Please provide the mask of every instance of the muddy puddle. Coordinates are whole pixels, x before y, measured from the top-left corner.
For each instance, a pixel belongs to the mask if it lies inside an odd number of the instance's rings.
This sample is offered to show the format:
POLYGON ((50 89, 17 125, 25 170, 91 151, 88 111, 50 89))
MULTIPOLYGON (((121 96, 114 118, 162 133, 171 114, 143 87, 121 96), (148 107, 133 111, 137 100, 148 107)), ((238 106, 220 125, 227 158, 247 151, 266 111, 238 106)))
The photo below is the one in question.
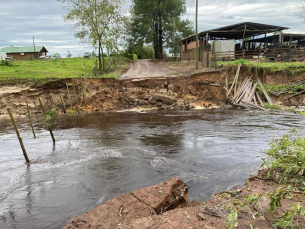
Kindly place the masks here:
POLYGON ((33 139, 31 130, 24 118, 17 121, 30 159, 33 163, 28 168, 25 164, 19 144, 9 120, 0 120, 0 229, 13 228, 61 228, 69 218, 82 213, 118 195, 125 193, 166 180, 173 176, 180 176, 190 187, 189 198, 201 201, 207 201, 214 193, 243 184, 249 173, 256 168, 260 163, 271 137, 283 135, 291 128, 302 128, 305 123, 305 118, 300 115, 289 113, 281 113, 267 114, 259 112, 246 112, 238 110, 228 111, 205 111, 161 113, 157 112, 141 113, 108 113, 95 115, 60 117, 59 122, 53 126, 57 144, 53 147, 49 133, 36 123, 37 139, 33 139))

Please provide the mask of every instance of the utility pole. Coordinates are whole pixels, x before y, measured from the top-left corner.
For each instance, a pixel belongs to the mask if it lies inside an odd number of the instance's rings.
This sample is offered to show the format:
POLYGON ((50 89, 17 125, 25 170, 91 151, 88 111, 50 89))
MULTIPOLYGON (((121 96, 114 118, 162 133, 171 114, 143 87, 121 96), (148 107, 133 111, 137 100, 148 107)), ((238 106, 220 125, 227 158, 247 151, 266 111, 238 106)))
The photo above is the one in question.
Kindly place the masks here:
POLYGON ((176 62, 176 50, 177 52, 176 47, 176 24, 174 19, 173 26, 173 45, 174 59, 176 62))
POLYGON ((34 37, 33 35, 33 39, 34 53, 34 59, 36 59, 36 51, 35 46, 34 37))
POLYGON ((196 0, 196 70, 198 70, 199 55, 198 40, 198 0, 196 0))

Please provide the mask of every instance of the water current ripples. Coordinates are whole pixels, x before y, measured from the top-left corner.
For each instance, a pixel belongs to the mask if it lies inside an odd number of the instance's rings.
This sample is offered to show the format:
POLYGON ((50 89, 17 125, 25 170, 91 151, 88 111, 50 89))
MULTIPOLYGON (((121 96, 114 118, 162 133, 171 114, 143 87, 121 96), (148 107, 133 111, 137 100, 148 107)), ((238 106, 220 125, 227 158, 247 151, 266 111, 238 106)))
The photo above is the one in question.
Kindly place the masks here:
POLYGON ((37 139, 32 138, 31 131, 25 119, 17 120, 30 159, 32 163, 29 167, 25 165, 23 156, 16 136, 8 120, 0 120, 0 228, 61 228, 70 217, 80 214, 118 195, 125 193, 166 180, 174 176, 180 176, 190 187, 189 198, 204 201, 209 199, 213 193, 232 188, 243 183, 249 173, 257 168, 260 163, 271 137, 281 136, 291 128, 303 128, 305 119, 300 115, 289 113, 280 113, 268 114, 260 112, 246 112, 239 110, 228 111, 205 111, 161 113, 157 112, 139 113, 108 113, 97 115, 75 116, 60 117, 59 122, 54 124, 54 132, 57 142, 55 148, 47 131, 43 129, 36 118, 37 139))

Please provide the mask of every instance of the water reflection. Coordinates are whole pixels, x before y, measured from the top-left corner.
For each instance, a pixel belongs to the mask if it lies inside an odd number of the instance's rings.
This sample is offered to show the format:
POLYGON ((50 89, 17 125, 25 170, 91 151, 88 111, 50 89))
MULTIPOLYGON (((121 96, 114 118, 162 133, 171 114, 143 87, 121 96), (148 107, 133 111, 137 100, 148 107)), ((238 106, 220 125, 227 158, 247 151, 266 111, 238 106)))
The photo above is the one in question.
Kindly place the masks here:
MULTIPOLYGON (((157 112, 145 113, 107 113, 99 115, 73 116, 60 117, 59 122, 52 125, 57 142, 54 148, 49 133, 39 124, 35 124, 38 139, 33 139, 26 119, 19 119, 18 123, 30 160, 33 162, 29 168, 25 165, 23 155, 12 127, 7 120, 0 120, 0 178, 1 182, 0 191, 0 228, 61 228, 70 217, 79 214, 120 194, 124 193, 168 179, 173 176, 180 176, 190 187, 190 197, 202 201, 209 199, 213 193, 242 184, 250 171, 261 162, 260 158, 264 156, 263 150, 267 148, 271 136, 278 136, 288 131, 290 127, 300 127, 304 125, 304 117, 290 113, 268 114, 257 112, 233 111, 210 111, 161 113, 157 112)), ((41 122, 41 116, 34 117, 36 123, 41 122)))

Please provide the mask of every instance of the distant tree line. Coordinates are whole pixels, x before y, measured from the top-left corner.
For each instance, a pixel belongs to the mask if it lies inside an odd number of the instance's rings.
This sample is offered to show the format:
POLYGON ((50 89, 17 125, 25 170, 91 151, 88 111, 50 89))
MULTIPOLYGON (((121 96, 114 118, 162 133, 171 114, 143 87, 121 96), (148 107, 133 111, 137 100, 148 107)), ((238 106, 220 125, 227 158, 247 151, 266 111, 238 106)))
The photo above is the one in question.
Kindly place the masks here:
POLYGON ((182 16, 186 11, 185 0, 133 0, 133 6, 128 16, 126 9, 127 7, 122 0, 56 0, 64 3, 69 13, 64 17, 67 22, 72 22, 74 26, 75 36, 81 40, 81 42, 92 44, 98 52, 99 64, 99 70, 104 69, 102 65, 105 62, 104 57, 116 53, 117 55, 124 46, 126 48, 124 52, 126 56, 134 54, 141 59, 162 59, 165 53, 165 49, 174 55, 180 52, 180 40, 184 37, 192 35, 194 33, 189 20, 182 20, 182 16))

